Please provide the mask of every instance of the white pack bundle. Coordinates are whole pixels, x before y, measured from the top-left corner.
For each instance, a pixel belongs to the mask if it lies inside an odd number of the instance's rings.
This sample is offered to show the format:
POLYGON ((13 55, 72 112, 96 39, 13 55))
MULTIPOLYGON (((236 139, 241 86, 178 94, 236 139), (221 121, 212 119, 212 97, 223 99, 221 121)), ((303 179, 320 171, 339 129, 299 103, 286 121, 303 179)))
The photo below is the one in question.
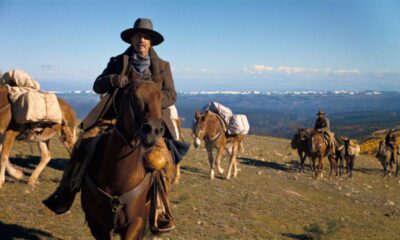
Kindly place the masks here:
POLYGON ((0 78, 0 85, 6 85, 6 84, 14 87, 16 86, 21 87, 34 88, 32 89, 40 90, 40 84, 25 72, 22 70, 16 69, 14 69, 7 72, 0 78))
POLYGON ((228 125, 232 116, 233 116, 233 112, 227 107, 217 102, 210 102, 210 103, 203 107, 202 111, 210 111, 215 113, 219 115, 225 122, 228 125))
POLYGON ((60 106, 57 99, 56 95, 52 93, 41 92, 30 88, 22 87, 8 87, 9 91, 9 97, 12 108, 13 116, 16 122, 20 124, 33 123, 39 122, 48 123, 61 123, 62 119, 62 114, 60 106))
POLYGON ((231 117, 227 128, 228 128, 228 133, 231 134, 236 134, 247 135, 249 131, 250 128, 248 120, 246 116, 247 115, 240 114, 236 114, 231 117))

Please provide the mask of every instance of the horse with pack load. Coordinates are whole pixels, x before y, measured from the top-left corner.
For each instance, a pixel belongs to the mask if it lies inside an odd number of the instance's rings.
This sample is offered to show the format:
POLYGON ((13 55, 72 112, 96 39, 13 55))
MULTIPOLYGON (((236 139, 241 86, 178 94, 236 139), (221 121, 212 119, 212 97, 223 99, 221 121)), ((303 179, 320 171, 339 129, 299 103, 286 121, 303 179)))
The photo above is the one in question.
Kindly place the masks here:
POLYGON ((243 150, 243 142, 244 136, 248 134, 250 127, 246 116, 242 114, 233 115, 232 111, 228 108, 217 102, 211 102, 204 107, 202 113, 195 111, 194 122, 192 129, 192 135, 194 139, 194 145, 197 149, 200 145, 202 140, 204 141, 208 156, 210 172, 210 179, 214 179, 214 165, 216 165, 219 173, 223 175, 224 171, 221 166, 221 159, 224 151, 227 151, 229 158, 229 167, 226 175, 226 179, 230 179, 233 171, 233 177, 236 177, 238 173, 237 162, 237 152, 243 150), (215 159, 213 155, 213 149, 217 149, 217 154, 215 159))
POLYGON ((36 184, 41 173, 51 159, 49 148, 49 142, 52 137, 57 134, 69 153, 71 153, 76 137, 77 118, 75 113, 71 106, 64 100, 51 93, 41 91, 39 83, 32 79, 28 74, 21 70, 16 69, 8 72, 1 76, 0 81, 0 133, 5 135, 0 146, 1 155, 0 159, 0 189, 5 181, 5 172, 17 179, 23 178, 23 172, 12 165, 9 160, 9 156, 15 140, 20 140, 38 143, 41 156, 41 160, 31 175, 28 180, 28 184, 32 186, 36 184))

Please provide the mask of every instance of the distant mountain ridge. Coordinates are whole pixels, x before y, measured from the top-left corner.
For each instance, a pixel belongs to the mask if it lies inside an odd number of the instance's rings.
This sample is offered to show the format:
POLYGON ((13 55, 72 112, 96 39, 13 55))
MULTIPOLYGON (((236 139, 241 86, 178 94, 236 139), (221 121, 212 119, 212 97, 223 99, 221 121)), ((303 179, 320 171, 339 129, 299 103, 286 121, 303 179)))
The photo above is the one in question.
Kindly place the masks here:
MULTIPOLYGON (((330 91, 319 91, 308 90, 304 91, 284 91, 280 92, 274 91, 269 92, 249 91, 214 91, 178 92, 177 104, 179 115, 184 119, 183 128, 191 128, 195 111, 212 101, 218 102, 232 109, 235 114, 246 114, 250 121, 250 134, 267 135, 277 137, 291 138, 298 127, 312 127, 316 117, 315 115, 318 110, 324 110, 331 122, 333 131, 338 135, 343 135, 356 138, 366 137, 375 131, 399 125, 400 121, 400 93, 396 92, 376 91, 348 91, 344 90, 330 91)), ((99 96, 90 90, 75 90, 77 91, 54 92, 69 102, 77 112, 78 117, 82 119, 99 100, 99 96)))

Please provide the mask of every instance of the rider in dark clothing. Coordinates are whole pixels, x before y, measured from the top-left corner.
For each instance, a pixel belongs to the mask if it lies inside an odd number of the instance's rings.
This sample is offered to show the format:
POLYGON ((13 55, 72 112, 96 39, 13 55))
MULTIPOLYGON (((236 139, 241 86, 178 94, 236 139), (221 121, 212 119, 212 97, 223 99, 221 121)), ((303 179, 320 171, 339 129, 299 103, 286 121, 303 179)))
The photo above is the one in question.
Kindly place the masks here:
POLYGON ((397 155, 399 155, 399 150, 397 144, 397 137, 394 129, 390 129, 385 138, 385 144, 390 148, 392 152, 390 161, 391 165, 397 158, 397 155))
POLYGON ((329 148, 332 154, 335 154, 335 142, 334 138, 333 133, 330 129, 330 123, 328 118, 326 117, 324 112, 323 111, 319 111, 317 114, 318 117, 315 122, 314 129, 318 131, 321 131, 327 138, 329 144, 329 148))

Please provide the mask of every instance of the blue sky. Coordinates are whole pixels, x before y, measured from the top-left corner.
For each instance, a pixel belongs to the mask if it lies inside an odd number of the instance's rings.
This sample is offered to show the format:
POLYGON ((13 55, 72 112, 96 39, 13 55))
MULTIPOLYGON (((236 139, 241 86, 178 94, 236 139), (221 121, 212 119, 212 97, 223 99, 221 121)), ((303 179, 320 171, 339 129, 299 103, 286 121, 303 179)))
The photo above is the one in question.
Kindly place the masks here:
POLYGON ((217 1, 84 1, 14 1, 0 0, 0 70, 4 72, 14 68, 23 69, 51 90, 78 88, 91 88, 94 79, 102 72, 110 57, 121 53, 129 46, 120 39, 120 32, 131 27, 137 17, 151 18, 155 29, 164 35, 165 42, 155 48, 159 55, 171 63, 177 91, 222 90, 256 90, 260 91, 309 89, 316 90, 389 90, 400 91, 400 1, 217 1))

